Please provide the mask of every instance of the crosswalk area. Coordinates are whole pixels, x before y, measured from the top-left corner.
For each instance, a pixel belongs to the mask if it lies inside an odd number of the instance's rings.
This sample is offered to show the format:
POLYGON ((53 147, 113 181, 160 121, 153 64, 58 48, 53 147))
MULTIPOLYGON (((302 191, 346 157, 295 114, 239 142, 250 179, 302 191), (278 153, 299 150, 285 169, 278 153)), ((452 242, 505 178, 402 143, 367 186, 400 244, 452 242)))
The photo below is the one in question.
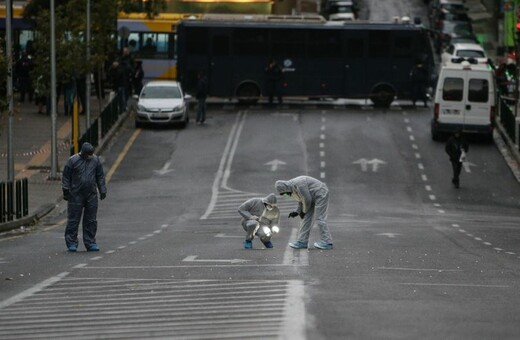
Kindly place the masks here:
POLYGON ((241 281, 149 279, 101 278, 73 278, 68 276, 47 286, 0 310, 0 339, 149 339, 153 338, 174 339, 264 339, 285 338, 287 334, 297 334, 304 329, 303 283, 299 281, 284 280, 276 281, 249 280, 241 281))

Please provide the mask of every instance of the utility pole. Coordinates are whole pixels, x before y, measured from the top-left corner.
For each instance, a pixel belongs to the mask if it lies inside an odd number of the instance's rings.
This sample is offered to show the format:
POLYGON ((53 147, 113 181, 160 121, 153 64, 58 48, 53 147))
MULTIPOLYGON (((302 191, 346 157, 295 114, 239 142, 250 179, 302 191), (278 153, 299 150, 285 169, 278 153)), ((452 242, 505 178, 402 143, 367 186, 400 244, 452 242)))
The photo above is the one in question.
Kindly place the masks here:
POLYGON ((91 84, 90 59, 90 48, 91 32, 90 28, 91 14, 91 5, 90 0, 87 0, 87 10, 86 33, 86 61, 88 69, 86 77, 86 101, 85 105, 86 123, 86 129, 90 129, 90 106, 91 84))
POLYGON ((8 157, 8 167, 7 172, 8 176, 7 181, 14 181, 15 178, 14 169, 13 135, 14 129, 13 127, 14 115, 13 81, 12 77, 13 73, 12 52, 12 0, 6 0, 6 46, 7 68, 7 89, 8 111, 8 151, 7 149, 8 157))
POLYGON ((58 165, 57 156, 57 128, 56 95, 56 57, 55 34, 55 0, 50 0, 50 26, 51 34, 50 38, 51 48, 51 117, 51 173, 49 179, 53 179, 55 180, 59 179, 57 175, 57 169, 58 165))

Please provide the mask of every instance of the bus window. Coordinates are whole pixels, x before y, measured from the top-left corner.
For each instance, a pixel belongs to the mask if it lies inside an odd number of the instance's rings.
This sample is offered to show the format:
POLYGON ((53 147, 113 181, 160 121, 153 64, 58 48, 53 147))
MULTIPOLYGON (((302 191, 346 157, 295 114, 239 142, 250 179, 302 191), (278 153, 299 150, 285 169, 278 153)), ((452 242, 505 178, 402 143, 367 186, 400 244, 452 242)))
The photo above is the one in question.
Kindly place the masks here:
POLYGON ((346 52, 345 54, 348 59, 359 59, 364 57, 364 39, 359 39, 355 38, 357 39, 348 39, 347 41, 346 48, 346 52))
POLYGON ((272 48, 272 57, 280 57, 284 58, 289 57, 305 57, 305 49, 306 30, 282 29, 271 30, 272 48))
POLYGON ((340 58, 341 54, 340 31, 332 31, 317 30, 313 31, 309 31, 309 35, 308 52, 309 57, 317 57, 340 58))
POLYGON ((186 39, 186 51, 188 54, 201 55, 207 55, 209 51, 208 52, 208 47, 207 40, 208 32, 206 28, 194 28, 188 32, 186 39))
POLYGON ((241 28, 234 30, 234 40, 233 51, 235 55, 243 55, 266 56, 267 54, 267 42, 268 40, 267 31, 263 31, 255 29, 245 29, 241 28))
POLYGON ((389 57, 389 52, 391 49, 391 45, 392 35, 390 31, 370 31, 369 34, 369 40, 368 38, 369 46, 369 57, 389 57))
POLYGON ((462 101, 463 95, 463 78, 445 78, 442 90, 443 90, 442 95, 443 100, 450 101, 462 101))
POLYGON ((212 37, 212 54, 215 56, 228 56, 230 55, 229 46, 229 37, 225 35, 216 35, 212 37))

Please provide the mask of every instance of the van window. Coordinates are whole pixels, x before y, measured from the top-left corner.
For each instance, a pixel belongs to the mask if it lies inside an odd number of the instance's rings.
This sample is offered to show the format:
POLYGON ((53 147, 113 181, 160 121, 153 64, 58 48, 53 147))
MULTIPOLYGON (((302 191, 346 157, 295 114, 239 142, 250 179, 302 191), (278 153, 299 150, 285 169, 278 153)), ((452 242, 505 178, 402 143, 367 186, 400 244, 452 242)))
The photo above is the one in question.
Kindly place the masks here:
POLYGON ((484 79, 469 79, 468 98, 469 102, 488 102, 489 88, 488 80, 484 79))
POLYGON ((442 98, 446 101, 462 101, 463 97, 463 78, 445 78, 443 86, 442 98))

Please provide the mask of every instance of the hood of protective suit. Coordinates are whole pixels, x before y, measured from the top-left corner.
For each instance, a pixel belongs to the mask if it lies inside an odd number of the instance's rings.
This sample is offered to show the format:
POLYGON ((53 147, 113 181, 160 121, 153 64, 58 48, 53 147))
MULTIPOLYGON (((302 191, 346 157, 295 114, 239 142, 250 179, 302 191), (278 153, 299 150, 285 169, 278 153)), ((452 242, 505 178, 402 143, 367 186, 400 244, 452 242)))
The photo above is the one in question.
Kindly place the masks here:
POLYGON ((265 204, 276 205, 277 201, 276 197, 274 193, 272 193, 262 199, 262 202, 265 204))
POLYGON ((289 181, 285 181, 279 180, 275 182, 275 188, 278 194, 280 194, 286 192, 292 192, 292 190, 289 184, 289 181))
POLYGON ((86 142, 82 144, 81 151, 81 155, 83 156, 92 155, 94 152, 94 148, 91 143, 86 142))

